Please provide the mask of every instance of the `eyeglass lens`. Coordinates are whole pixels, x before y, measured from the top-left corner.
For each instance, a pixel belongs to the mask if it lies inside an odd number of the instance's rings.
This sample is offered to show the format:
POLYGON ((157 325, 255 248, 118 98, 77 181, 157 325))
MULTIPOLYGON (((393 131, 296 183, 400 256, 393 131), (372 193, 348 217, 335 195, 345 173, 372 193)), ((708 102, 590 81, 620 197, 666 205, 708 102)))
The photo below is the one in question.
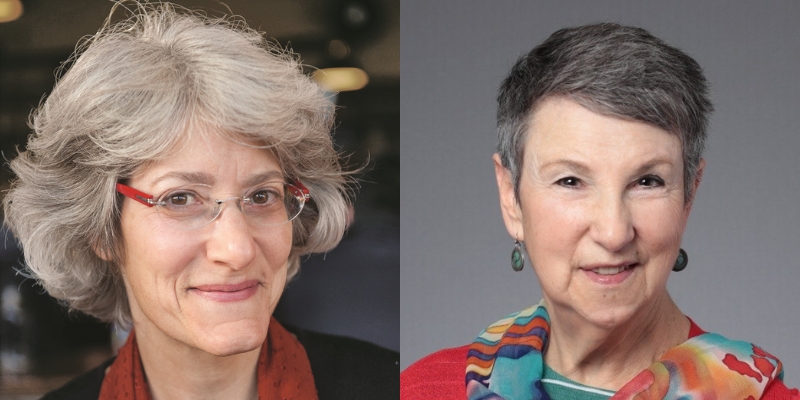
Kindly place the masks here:
POLYGON ((183 230, 195 229, 208 224, 218 217, 227 203, 233 203, 247 218, 251 225, 262 227, 266 227, 282 225, 296 218, 301 212, 305 202, 302 191, 289 183, 282 185, 267 185, 251 191, 243 197, 233 197, 225 199, 211 199, 205 192, 208 187, 185 187, 169 191, 160 197, 156 204, 159 215, 175 228, 183 230))

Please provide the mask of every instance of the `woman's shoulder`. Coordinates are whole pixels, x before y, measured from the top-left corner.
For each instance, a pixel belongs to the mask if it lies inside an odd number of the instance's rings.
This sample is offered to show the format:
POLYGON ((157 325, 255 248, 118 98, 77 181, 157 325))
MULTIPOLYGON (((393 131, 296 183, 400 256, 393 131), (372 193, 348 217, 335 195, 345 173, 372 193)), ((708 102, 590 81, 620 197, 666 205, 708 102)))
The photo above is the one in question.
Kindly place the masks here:
MULTIPOLYGON (((760 400, 800 400, 800 391, 797 389, 789 389, 780 379, 776 379, 766 388, 760 400)), ((689 338, 691 339, 707 333, 695 323, 692 319, 687 317, 690 322, 690 329, 689 338)))
MULTIPOLYGON (((396 399, 399 388, 399 353, 367 342, 356 339, 307 331, 291 327, 286 328, 297 337, 305 349, 310 362, 320 400, 344 398, 355 399, 396 399)), ((98 398, 107 367, 113 362, 114 357, 95 368, 72 380, 60 388, 46 394, 42 400, 94 399, 98 398)))
POLYGON ((106 369, 111 365, 116 357, 112 357, 93 369, 81 375, 70 381, 63 386, 46 394, 41 400, 74 400, 97 399, 99 396, 106 369))
MULTIPOLYGON (((469 345, 460 347, 439 350, 417 361, 406 368, 400 375, 400 400, 406 400, 429 398, 466 398, 465 383, 465 374, 467 354, 469 349, 469 345)), ((800 400, 800 390, 787 388, 781 380, 776 379, 768 387, 761 398, 763 400, 800 400)), ((706 333, 691 320, 691 328, 690 337, 695 337, 706 333)))
POLYGON ((465 374, 467 354, 469 345, 437 351, 417 361, 405 369, 400 375, 400 400, 406 400, 428 398, 466 398, 465 383, 465 374))
POLYGON ((353 399, 396 399, 399 388, 399 353, 361 340, 346 337, 307 331, 293 327, 285 327, 295 335, 305 349, 309 360, 320 400, 344 398, 353 399))
POLYGON ((800 391, 797 389, 791 389, 787 388, 783 382, 779 380, 776 380, 768 387, 761 398, 761 400, 800 400, 800 391))

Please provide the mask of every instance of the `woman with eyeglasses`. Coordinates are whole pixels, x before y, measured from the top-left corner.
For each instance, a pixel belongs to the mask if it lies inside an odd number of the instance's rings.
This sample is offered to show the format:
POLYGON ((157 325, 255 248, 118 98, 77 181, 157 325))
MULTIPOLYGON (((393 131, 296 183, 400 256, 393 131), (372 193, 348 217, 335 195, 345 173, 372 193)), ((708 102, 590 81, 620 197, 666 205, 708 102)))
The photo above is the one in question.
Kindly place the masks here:
POLYGON ((348 176, 341 168, 329 134, 335 110, 319 87, 302 72, 298 59, 237 21, 210 18, 162 3, 155 5, 135 4, 130 19, 105 27, 78 48, 70 67, 32 117, 33 131, 26 150, 9 164, 18 178, 4 200, 6 221, 23 246, 28 271, 54 297, 98 319, 133 329, 117 356, 44 398, 157 399, 215 398, 236 399, 397 398, 397 353, 355 340, 286 329, 271 316, 287 281, 297 274, 301 255, 329 250, 338 244, 346 227, 348 176))

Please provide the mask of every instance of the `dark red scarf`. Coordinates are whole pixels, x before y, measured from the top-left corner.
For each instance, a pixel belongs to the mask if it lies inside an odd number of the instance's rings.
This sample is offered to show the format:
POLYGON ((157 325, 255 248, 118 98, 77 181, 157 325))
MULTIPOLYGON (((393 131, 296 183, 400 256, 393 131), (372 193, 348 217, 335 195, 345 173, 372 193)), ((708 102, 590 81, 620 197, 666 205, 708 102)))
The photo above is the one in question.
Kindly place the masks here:
MULTIPOLYGON (((296 338, 272 318, 270 322, 267 338, 262 346, 257 367, 257 390, 260 399, 288 399, 317 400, 318 398, 310 365, 305 350, 296 338)), ((126 343, 120 350, 116 359, 108 369, 101 388, 99 400, 152 400, 144 372, 133 330, 126 343)))

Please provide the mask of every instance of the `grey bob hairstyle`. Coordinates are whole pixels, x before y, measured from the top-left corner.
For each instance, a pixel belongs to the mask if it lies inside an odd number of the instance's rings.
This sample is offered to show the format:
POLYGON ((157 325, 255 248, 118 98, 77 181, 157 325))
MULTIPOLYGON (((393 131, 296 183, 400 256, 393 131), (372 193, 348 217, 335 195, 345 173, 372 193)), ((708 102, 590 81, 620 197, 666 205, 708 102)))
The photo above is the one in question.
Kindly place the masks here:
POLYGON ((517 198, 519 198, 519 183, 530 119, 540 103, 546 99, 559 96, 570 99, 599 114, 650 124, 677 135, 682 143, 685 197, 687 201, 693 196, 691 189, 704 148, 709 115, 713 110, 706 79, 698 63, 682 51, 669 45, 643 29, 610 23, 601 23, 559 30, 518 60, 499 88, 497 117, 498 133, 497 149, 504 167, 511 172, 517 198))
POLYGON ((132 4, 129 19, 113 24, 108 21, 97 34, 81 42, 68 62, 72 65, 59 79, 52 92, 33 113, 29 122, 33 130, 25 150, 9 164, 17 177, 4 200, 6 223, 22 244, 28 273, 52 296, 81 311, 103 320, 129 326, 131 317, 120 265, 124 251, 120 229, 121 197, 115 190, 116 183, 179 149, 186 140, 200 140, 204 132, 214 132, 238 143, 265 148, 276 157, 287 179, 299 179, 311 192, 311 200, 293 222, 292 250, 288 262, 288 280, 298 272, 300 255, 326 251, 337 245, 345 231, 350 178, 342 169, 330 135, 335 110, 323 91, 304 73, 295 54, 269 42, 237 18, 212 18, 165 3, 121 3, 115 4, 116 9, 132 4))

